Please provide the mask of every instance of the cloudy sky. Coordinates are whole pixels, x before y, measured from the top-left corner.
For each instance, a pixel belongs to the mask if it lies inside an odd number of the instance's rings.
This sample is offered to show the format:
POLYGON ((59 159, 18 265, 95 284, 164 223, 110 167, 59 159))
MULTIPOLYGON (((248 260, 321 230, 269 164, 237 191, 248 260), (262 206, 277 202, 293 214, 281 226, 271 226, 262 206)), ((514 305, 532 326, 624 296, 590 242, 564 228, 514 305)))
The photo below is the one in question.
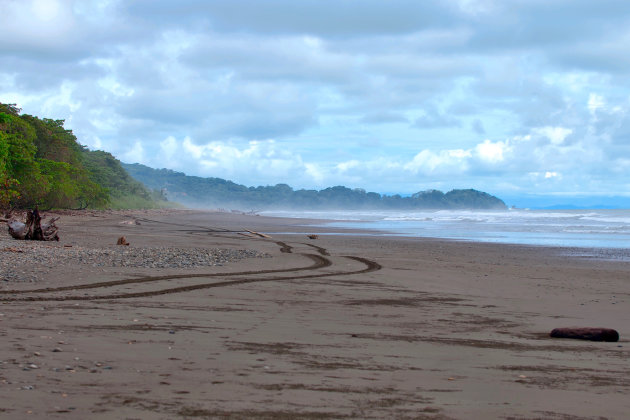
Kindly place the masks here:
POLYGON ((385 193, 410 193, 427 189, 477 188, 503 197, 552 196, 571 199, 584 196, 628 195, 630 191, 630 2, 626 0, 195 0, 0 0, 0 102, 17 103, 25 113, 64 120, 85 146, 110 152, 123 161, 169 168, 192 175, 221 177, 248 185, 289 184, 297 188, 322 188, 336 184, 385 193))

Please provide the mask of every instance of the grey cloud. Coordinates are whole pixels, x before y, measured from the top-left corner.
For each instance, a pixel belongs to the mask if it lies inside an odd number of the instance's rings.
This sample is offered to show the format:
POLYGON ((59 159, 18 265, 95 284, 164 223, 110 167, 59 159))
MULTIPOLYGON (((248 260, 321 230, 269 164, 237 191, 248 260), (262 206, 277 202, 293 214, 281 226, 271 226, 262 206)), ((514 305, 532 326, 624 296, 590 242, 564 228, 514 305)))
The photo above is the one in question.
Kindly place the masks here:
POLYGON ((174 21, 200 24, 205 23, 217 30, 233 32, 244 32, 277 35, 290 33, 295 34, 309 34, 324 37, 336 37, 359 36, 373 34, 397 34, 413 32, 443 24, 458 14, 456 9, 443 2, 419 3, 413 0, 400 0, 389 2, 384 5, 380 0, 364 0, 360 2, 349 0, 304 0, 298 1, 276 0, 259 1, 255 0, 227 1, 182 0, 175 3, 168 1, 141 0, 133 2, 127 9, 128 13, 137 18, 156 20, 168 25, 174 21))
MULTIPOLYGON (((553 55, 552 62, 560 67, 576 70, 610 73, 618 73, 626 76, 630 71, 630 57, 627 43, 630 38, 630 32, 624 37, 612 44, 604 45, 597 43, 590 42, 575 46, 574 48, 560 51, 553 55)), ((630 28, 630 22, 628 24, 630 28)))
POLYGON ((507 2, 494 2, 490 13, 480 15, 470 21, 476 29, 468 47, 473 49, 494 51, 502 49, 515 49, 547 48, 563 44, 573 44, 580 41, 609 36, 610 32, 619 33, 627 22, 630 14, 630 4, 623 0, 607 0, 595 2, 588 0, 561 0, 555 1, 533 0, 519 0, 507 2))
POLYGON ((230 71, 245 79, 258 79, 290 81, 309 81, 317 83, 349 83, 353 72, 353 56, 335 54, 326 50, 325 45, 321 47, 308 45, 309 41, 302 38, 283 38, 261 39, 250 36, 225 37, 224 35, 210 35, 199 38, 196 45, 185 50, 181 56, 181 62, 201 72, 207 70, 214 71, 219 70, 230 71))
POLYGON ((104 74, 99 67, 89 63, 83 63, 79 64, 65 61, 51 61, 39 62, 28 59, 12 57, 6 57, 3 61, 2 70, 10 74, 14 74, 15 78, 16 88, 23 92, 29 92, 38 91, 56 88, 61 83, 65 80, 77 80, 88 79, 92 80, 96 77, 103 76, 104 74))
POLYGON ((377 124, 400 123, 408 123, 408 119, 404 115, 395 113, 388 112, 384 112, 380 113, 372 113, 361 118, 361 122, 367 124, 377 124))
POLYGON ((422 129, 442 128, 449 127, 461 127, 461 121, 447 114, 439 112, 435 107, 428 107, 423 110, 423 115, 416 119, 413 125, 415 128, 422 129))
POLYGON ((3 90, 31 101, 25 112, 47 116, 71 118, 73 129, 87 139, 101 138, 104 148, 121 153, 136 141, 141 142, 147 154, 159 160, 159 142, 172 135, 179 139, 189 136, 198 144, 228 140, 239 144, 255 139, 276 138, 283 147, 322 169, 322 177, 336 183, 334 169, 337 162, 369 156, 362 146, 377 141, 382 170, 380 177, 364 173, 367 182, 393 185, 415 182, 400 170, 400 162, 423 150, 471 149, 484 138, 504 142, 516 136, 533 135, 528 143, 513 143, 514 153, 498 164, 470 159, 467 174, 483 183, 495 174, 521 183, 531 171, 561 170, 566 173, 591 172, 598 180, 608 173, 606 164, 627 153, 630 86, 627 81, 630 2, 607 0, 546 0, 480 1, 463 8, 458 1, 373 0, 355 1, 345 0, 135 1, 67 1, 72 8, 67 33, 47 38, 26 18, 19 36, 11 37, 5 15, 0 15, 0 80, 3 90), (534 131, 541 127, 562 127, 574 130, 559 147, 534 131), (590 93, 604 96, 607 105, 592 116, 587 104, 590 93))
POLYGON ((485 129, 481 120, 479 119, 475 119, 472 124, 472 128, 474 132, 480 135, 486 134, 485 133, 485 129))

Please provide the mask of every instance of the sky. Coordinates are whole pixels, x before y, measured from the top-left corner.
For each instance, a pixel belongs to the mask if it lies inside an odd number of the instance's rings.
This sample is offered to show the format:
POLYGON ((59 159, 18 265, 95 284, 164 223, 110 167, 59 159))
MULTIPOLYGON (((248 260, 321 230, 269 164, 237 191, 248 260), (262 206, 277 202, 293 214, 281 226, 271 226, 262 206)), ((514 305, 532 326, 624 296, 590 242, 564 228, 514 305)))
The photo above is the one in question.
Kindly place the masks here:
POLYGON ((250 186, 286 183, 296 188, 322 188, 339 185, 385 193, 408 194, 429 189, 476 188, 517 203, 630 200, 630 1, 624 0, 178 0, 0 0, 0 102, 17 104, 27 114, 64 120, 82 145, 110 152, 122 161, 175 170, 191 175, 226 178, 250 186))

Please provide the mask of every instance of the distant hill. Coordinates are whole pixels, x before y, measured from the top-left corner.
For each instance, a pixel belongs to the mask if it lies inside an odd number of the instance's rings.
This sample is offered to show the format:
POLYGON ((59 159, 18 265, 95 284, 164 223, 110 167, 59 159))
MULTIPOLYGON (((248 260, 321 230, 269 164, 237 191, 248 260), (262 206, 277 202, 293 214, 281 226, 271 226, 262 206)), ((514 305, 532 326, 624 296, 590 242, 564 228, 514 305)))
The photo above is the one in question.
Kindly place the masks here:
POLYGON ((187 175, 167 169, 155 169, 139 164, 130 164, 122 163, 122 167, 134 178, 149 188, 162 191, 169 199, 193 207, 227 207, 247 210, 284 209, 502 209, 508 208, 502 200, 487 193, 471 189, 452 190, 446 193, 435 190, 418 192, 409 197, 402 197, 398 195, 384 195, 359 189, 352 189, 342 186, 329 187, 323 190, 293 190, 289 185, 283 184, 268 186, 249 187, 219 178, 206 178, 187 175))
POLYGON ((38 205, 42 210, 56 208, 151 208, 166 205, 159 193, 152 192, 139 182, 131 178, 112 155, 103 151, 92 151, 79 144, 72 131, 64 128, 64 121, 38 117, 20 113, 20 109, 14 105, 0 103, 0 208, 32 208, 38 205))

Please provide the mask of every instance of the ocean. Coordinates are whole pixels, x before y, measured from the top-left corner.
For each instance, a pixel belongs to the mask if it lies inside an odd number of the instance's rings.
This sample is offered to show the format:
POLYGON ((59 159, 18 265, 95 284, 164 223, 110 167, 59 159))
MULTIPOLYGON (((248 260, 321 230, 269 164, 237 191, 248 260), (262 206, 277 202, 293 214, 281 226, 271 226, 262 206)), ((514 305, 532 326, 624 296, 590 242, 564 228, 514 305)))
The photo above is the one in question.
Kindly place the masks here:
POLYGON ((467 241, 599 249, 621 249, 630 248, 630 210, 532 210, 512 209, 504 211, 441 210, 431 211, 358 211, 275 211, 263 212, 262 215, 331 220, 327 225, 336 227, 365 229, 375 235, 384 232, 395 235, 438 238, 467 241))

